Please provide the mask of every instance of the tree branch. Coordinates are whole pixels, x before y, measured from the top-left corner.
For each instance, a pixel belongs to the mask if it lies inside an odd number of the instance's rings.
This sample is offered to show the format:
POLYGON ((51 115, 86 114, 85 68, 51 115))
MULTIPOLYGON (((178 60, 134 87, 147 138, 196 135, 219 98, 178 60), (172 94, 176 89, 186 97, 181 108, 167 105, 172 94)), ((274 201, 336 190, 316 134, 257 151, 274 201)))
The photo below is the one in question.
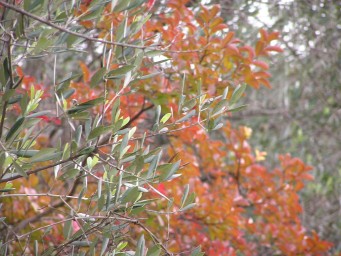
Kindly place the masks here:
MULTIPOLYGON (((27 172, 26 173, 28 176, 32 174, 34 174, 49 168, 65 163, 73 160, 81 156, 83 156, 83 154, 80 154, 73 156, 69 158, 52 164, 35 169, 27 172)), ((18 179, 24 177, 20 175, 16 175, 11 177, 3 179, 0 180, 0 184, 6 182, 18 179)))
POLYGON ((145 49, 158 50, 165 52, 172 53, 191 53, 201 51, 204 49, 189 50, 183 51, 178 51, 162 49, 158 48, 154 46, 142 46, 112 41, 108 41, 108 40, 91 37, 77 32, 72 31, 60 26, 33 14, 15 6, 7 3, 4 1, 0 0, 0 5, 2 5, 16 12, 31 18, 58 30, 81 38, 91 41, 112 45, 124 47, 128 47, 133 48, 145 50, 145 49))

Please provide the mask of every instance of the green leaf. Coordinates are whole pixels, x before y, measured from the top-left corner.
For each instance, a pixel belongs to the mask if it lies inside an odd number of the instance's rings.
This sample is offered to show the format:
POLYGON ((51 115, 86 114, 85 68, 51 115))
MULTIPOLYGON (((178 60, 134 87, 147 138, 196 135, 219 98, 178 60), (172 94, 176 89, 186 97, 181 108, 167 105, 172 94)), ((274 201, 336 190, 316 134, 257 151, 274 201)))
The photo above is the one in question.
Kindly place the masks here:
POLYGON ((102 192, 102 181, 104 181, 100 178, 99 180, 98 178, 97 193, 98 198, 101 198, 102 192))
POLYGON ((146 256, 158 256, 160 255, 162 250, 161 250, 160 246, 156 244, 156 246, 155 244, 152 248, 148 249, 148 251, 146 256))
MULTIPOLYGON (((5 187, 2 189, 0 189, 0 192, 9 192, 17 189, 15 188, 13 188, 13 184, 11 183, 6 183, 5 187)), ((0 208, 1 210, 1 206, 0 204, 0 208)))
POLYGON ((133 70, 136 66, 134 65, 127 65, 118 68, 114 70, 109 71, 106 75, 106 78, 109 79, 115 79, 120 78, 126 75, 129 71, 133 70))
POLYGON ((93 9, 88 12, 90 13, 88 13, 80 18, 82 20, 89 20, 98 19, 101 15, 103 11, 104 7, 104 5, 101 5, 97 6, 94 8, 90 8, 93 9))
POLYGON ((22 167, 15 162, 12 163, 15 169, 18 173, 20 175, 26 178, 28 178, 28 176, 22 167))
POLYGON ((108 237, 104 237, 102 243, 101 253, 100 254, 101 256, 104 255, 105 252, 107 248, 109 242, 109 238, 108 237))
POLYGON ((160 123, 164 124, 165 123, 168 121, 171 116, 171 113, 168 113, 166 114, 161 118, 160 123))
POLYGON ((31 163, 47 161, 52 160, 58 158, 59 158, 62 156, 62 152, 56 152, 56 149, 54 148, 44 148, 46 149, 42 149, 30 159, 31 163))
POLYGON ((227 110, 229 111, 227 112, 236 112, 241 110, 247 107, 247 105, 243 105, 234 107, 233 106, 227 110))
POLYGON ((179 210, 182 212, 188 210, 196 206, 196 203, 191 203, 187 205, 183 208, 179 210))
POLYGON ((189 185, 188 183, 185 187, 184 193, 181 200, 181 207, 183 207, 188 195, 189 191, 189 185))
POLYGON ((37 154, 40 151, 38 150, 11 150, 10 153, 12 153, 18 156, 19 157, 30 158, 37 154))
POLYGON ((45 2, 42 0, 25 0, 24 3, 24 8, 26 11, 33 12, 33 11, 36 7, 40 6, 45 2))
POLYGON ((82 240, 84 241, 75 241, 70 244, 78 247, 89 247, 91 245, 90 241, 86 240, 82 240))
POLYGON ((196 115, 196 110, 194 109, 189 112, 183 117, 176 121, 176 123, 180 123, 188 120, 194 116, 196 115))
POLYGON ((151 51, 147 51, 145 54, 145 56, 150 57, 154 57, 162 55, 164 52, 165 51, 157 50, 149 50, 151 51))
POLYGON ((2 94, 2 99, 3 101, 7 101, 13 96, 16 91, 17 90, 12 89, 8 89, 8 91, 7 89, 3 95, 2 94))
POLYGON ((221 128, 222 126, 223 128, 223 123, 219 123, 211 130, 217 130, 221 128))
POLYGON ((100 136, 113 130, 114 125, 110 125, 112 126, 99 126, 93 129, 90 133, 88 137, 88 140, 91 140, 100 136))
POLYGON ((82 103, 77 106, 93 106, 97 105, 101 103, 103 103, 104 99, 104 97, 98 97, 100 98, 96 98, 82 103))
POLYGON ((13 104, 19 102, 22 98, 24 96, 20 95, 15 95, 17 96, 12 97, 8 100, 8 104, 13 104))
POLYGON ((60 180, 68 180, 76 177, 80 171, 81 170, 75 169, 70 169, 72 170, 68 170, 59 177, 60 180))
POLYGON ((192 109, 196 104, 197 103, 197 99, 195 98, 192 99, 184 103, 182 109, 183 112, 186 112, 192 109))
POLYGON ((62 95, 64 99, 67 99, 75 93, 77 91, 73 88, 70 89, 65 91, 62 95))
POLYGON ((138 241, 136 250, 135 255, 136 256, 144 256, 145 254, 145 242, 144 235, 142 234, 138 241))
POLYGON ((147 75, 141 76, 134 80, 143 80, 147 79, 152 78, 154 77, 162 74, 162 72, 155 72, 157 73, 152 73, 147 75))
POLYGON ((222 97, 222 99, 226 99, 228 94, 229 88, 230 87, 226 87, 224 90, 222 97))
POLYGON ((18 132, 19 132, 19 127, 20 129, 25 119, 25 117, 21 117, 19 118, 18 118, 14 124, 10 129, 7 134, 5 140, 7 141, 14 135, 18 132))
POLYGON ((149 15, 145 15, 145 16, 142 20, 142 18, 132 23, 132 25, 130 27, 130 36, 134 35, 135 34, 140 31, 144 24, 149 20, 152 15, 153 14, 147 14, 149 15))
POLYGON ((85 102, 84 102, 71 108, 68 111, 67 109, 67 114, 69 114, 69 115, 84 111, 97 105, 101 103, 103 103, 104 99, 103 97, 101 97, 85 102))
POLYGON ((115 6, 114 11, 115 12, 121 12, 123 11, 132 9, 139 6, 143 4, 146 0, 132 0, 130 1, 126 0, 125 1, 121 1, 115 6))
POLYGON ((70 238, 72 231, 72 220, 69 220, 65 222, 63 228, 63 235, 65 239, 66 239, 70 238))
POLYGON ((126 134, 123 139, 121 143, 119 153, 120 151, 120 158, 119 156, 120 160, 125 153, 126 153, 129 148, 128 144, 129 140, 129 133, 126 133, 126 134))
POLYGON ((234 104, 240 99, 244 92, 246 88, 246 84, 242 84, 244 85, 240 85, 234 90, 230 100, 230 105, 233 105, 234 104))
POLYGON ((201 251, 201 246, 199 246, 195 248, 192 252, 190 256, 203 256, 206 255, 202 252, 201 251))
POLYGON ((30 118, 39 117, 39 116, 51 114, 51 111, 49 110, 44 110, 46 111, 41 111, 34 113, 31 114, 26 116, 28 118, 30 118))
POLYGON ((64 77, 61 81, 56 84, 58 84, 57 91, 61 90, 63 87, 64 86, 70 82, 72 80, 80 77, 81 76, 83 75, 81 74, 74 74, 71 72, 67 74, 66 77, 64 77))
POLYGON ((53 44, 53 40, 46 38, 48 37, 43 36, 41 37, 40 37, 36 44, 35 49, 34 47, 33 53, 36 54, 40 53, 45 50, 50 46, 53 44))
POLYGON ((141 193, 138 188, 137 185, 136 187, 128 188, 124 193, 122 196, 121 201, 123 204, 128 202, 132 202, 133 203, 140 197, 141 193))
POLYGON ((180 160, 175 163, 171 164, 172 163, 165 164, 161 166, 159 166, 158 170, 161 174, 160 175, 160 182, 166 181, 170 179, 177 170, 179 169, 180 165, 180 160))
POLYGON ((222 112, 227 108, 228 102, 226 99, 224 99, 222 100, 215 105, 212 111, 212 116, 214 116, 221 113, 222 112))
POLYGON ((117 245, 116 250, 118 252, 124 249, 128 244, 128 242, 121 242, 117 245))
POLYGON ((37 256, 39 255, 39 245, 37 240, 34 240, 34 255, 37 256))
POLYGON ((100 68, 92 77, 90 81, 90 87, 92 88, 96 86, 103 80, 103 76, 104 76, 106 72, 106 68, 102 67, 104 68, 100 68))

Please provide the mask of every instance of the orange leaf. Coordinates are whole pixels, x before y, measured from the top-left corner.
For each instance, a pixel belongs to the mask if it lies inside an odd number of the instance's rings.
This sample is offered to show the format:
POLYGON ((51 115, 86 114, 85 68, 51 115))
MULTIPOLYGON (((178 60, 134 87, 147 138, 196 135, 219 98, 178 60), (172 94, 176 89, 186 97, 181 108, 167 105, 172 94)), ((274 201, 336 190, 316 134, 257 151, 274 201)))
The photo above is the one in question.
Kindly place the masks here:
POLYGON ((263 30, 265 29, 260 29, 260 31, 259 31, 261 36, 261 40, 267 42, 268 42, 268 35, 267 31, 263 30))
POLYGON ((239 55, 239 51, 237 47, 235 45, 229 44, 227 47, 227 49, 231 50, 232 53, 236 55, 239 55))
POLYGON ((270 52, 270 51, 277 52, 283 52, 283 49, 281 47, 277 46, 269 46, 267 47, 263 50, 270 52))
POLYGON ((255 54, 255 52, 253 48, 249 46, 244 46, 239 48, 240 51, 244 51, 248 52, 249 61, 250 60, 252 60, 254 58, 255 54))
POLYGON ((254 72, 255 77, 260 78, 267 78, 271 77, 271 74, 267 72, 263 71, 257 71, 259 72, 254 72))
POLYGON ((268 35, 268 40, 269 42, 274 40, 278 39, 279 35, 279 32, 275 31, 277 32, 273 32, 269 34, 268 35))
POLYGON ((256 66, 257 66, 263 69, 269 69, 269 65, 267 63, 262 61, 255 60, 251 63, 254 64, 256 66))
POLYGON ((259 78, 261 79, 257 79, 258 82, 271 89, 272 87, 268 80, 263 78, 259 78))
POLYGON ((265 44, 263 41, 259 41, 256 43, 255 52, 256 52, 256 56, 258 56, 262 54, 265 44))
POLYGON ((223 40, 223 45, 227 45, 232 39, 233 38, 235 33, 231 31, 229 32, 228 32, 223 40))
POLYGON ((88 68, 84 62, 80 62, 80 66, 82 70, 84 82, 90 82, 90 72, 88 68))

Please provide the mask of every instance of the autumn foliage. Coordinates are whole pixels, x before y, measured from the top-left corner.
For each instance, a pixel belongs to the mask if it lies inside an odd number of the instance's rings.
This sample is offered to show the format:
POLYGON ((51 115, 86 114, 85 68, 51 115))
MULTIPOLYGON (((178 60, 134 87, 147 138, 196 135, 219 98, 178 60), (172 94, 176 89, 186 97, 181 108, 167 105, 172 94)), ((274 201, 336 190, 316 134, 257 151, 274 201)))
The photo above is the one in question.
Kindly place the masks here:
MULTIPOLYGON (((254 131, 247 127, 236 127, 228 118, 246 107, 239 102, 247 91, 246 86, 256 90, 262 86, 271 88, 268 60, 283 51, 277 44, 279 33, 261 29, 254 46, 247 45, 235 36, 219 15, 219 5, 210 6, 186 7, 186 1, 171 0, 161 4, 142 0, 140 5, 128 10, 114 12, 110 4, 105 5, 97 18, 84 19, 92 10, 91 1, 82 1, 73 11, 74 17, 79 17, 78 24, 89 31, 96 30, 98 39, 131 44, 140 40, 142 49, 135 50, 126 46, 106 46, 105 56, 99 60, 80 59, 73 62, 82 75, 69 79, 67 87, 55 91, 25 72, 25 65, 18 64, 12 72, 21 79, 19 94, 41 91, 41 103, 49 107, 53 98, 59 96, 65 111, 39 115, 34 117, 40 129, 50 131, 73 124, 75 129, 89 120, 87 116, 74 116, 100 97, 105 97, 105 104, 94 103, 89 113, 100 126, 85 130, 74 144, 66 139, 62 143, 69 143, 72 152, 65 158, 65 149, 60 159, 51 158, 43 162, 30 163, 30 170, 37 170, 42 164, 48 166, 56 161, 69 159, 74 167, 63 173, 54 167, 9 181, 2 175, 0 179, 2 188, 14 188, 17 194, 41 194, 37 196, 2 197, 1 215, 5 217, 7 225, 13 225, 15 233, 25 234, 34 230, 29 239, 24 235, 22 241, 28 241, 27 250, 32 253, 36 240, 41 245, 39 251, 45 251, 50 246, 55 246, 57 253, 63 253, 65 245, 81 246, 73 235, 87 228, 88 223, 68 216, 71 209, 91 215, 101 214, 102 208, 97 204, 108 205, 108 193, 117 193, 118 188, 98 183, 104 180, 117 181, 124 171, 147 179, 154 160, 157 175, 162 177, 157 181, 137 183, 140 194, 126 193, 119 207, 108 210, 107 216, 117 213, 113 225, 136 224, 122 227, 121 237, 107 236, 98 240, 95 226, 85 239, 100 241, 100 247, 112 252, 125 242, 125 249, 131 250, 143 242, 136 242, 143 232, 148 249, 159 243, 165 245, 158 252, 190 255, 199 244, 205 255, 325 255, 333 245, 320 239, 314 231, 305 229, 300 220, 301 208, 298 194, 308 181, 314 179, 310 173, 312 167, 289 155, 279 156, 278 167, 272 170, 266 167, 266 153, 252 147, 247 141, 254 131), (95 142, 88 158, 76 163, 72 150, 76 150, 84 133, 95 142), (116 138, 104 140, 95 133, 109 131, 101 127, 113 123, 121 122, 120 126, 110 125, 116 138), (150 163, 146 160, 152 153, 142 153, 142 143, 149 143, 151 152, 157 156, 150 163), (107 171, 114 157, 121 167, 111 174, 107 171), (81 180, 87 175, 86 190, 70 179, 81 180), (180 170, 168 177, 166 171, 177 165, 180 170), (134 205, 130 201, 146 200, 146 205, 134 205), (65 202, 68 192, 75 200, 65 202), (81 204, 83 197, 94 199, 81 204), (134 152, 140 152, 132 163, 134 152), (44 225, 50 230, 38 229, 44 225), (114 147, 118 142, 125 146, 114 147), (133 221, 137 218, 143 225, 133 221)), ((58 147, 45 132, 35 138, 34 149, 58 147)), ((10 105, 7 112, 12 120, 23 114, 20 102, 10 105)), ((11 251, 23 251, 19 236, 7 242, 11 251)), ((95 250, 96 246, 88 245, 78 250, 85 252, 95 250)), ((29 126, 21 134, 29 133, 29 126)), ((2 226, 3 233, 9 226, 2 226)), ((124 191, 130 190, 128 184, 124 191)))

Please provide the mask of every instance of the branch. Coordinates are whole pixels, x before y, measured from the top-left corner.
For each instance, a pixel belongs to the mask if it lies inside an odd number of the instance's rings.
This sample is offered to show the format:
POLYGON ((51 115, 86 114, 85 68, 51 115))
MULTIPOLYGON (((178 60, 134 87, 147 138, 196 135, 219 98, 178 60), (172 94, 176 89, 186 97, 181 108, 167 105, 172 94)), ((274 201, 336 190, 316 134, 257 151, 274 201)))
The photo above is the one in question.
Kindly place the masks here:
POLYGON ((118 46, 124 47, 128 47, 145 50, 145 49, 158 50, 170 53, 191 53, 196 52, 204 50, 202 49, 191 50, 181 51, 176 51, 172 50, 160 49, 154 46, 140 46, 131 44, 123 43, 96 38, 84 35, 85 34, 78 33, 67 29, 42 18, 15 6, 7 3, 4 1, 0 0, 0 5, 2 5, 16 12, 31 18, 58 30, 90 41, 98 42, 100 43, 118 46))
MULTIPOLYGON (((6 40, 7 48, 7 55, 8 61, 7 66, 6 68, 4 64, 4 69, 8 71, 9 75, 9 87, 6 86, 5 92, 6 92, 12 88, 14 84, 13 79, 12 69, 11 50, 11 35, 10 35, 5 32, 7 34, 8 38, 7 42, 6 40)), ((6 113, 8 102, 8 100, 6 100, 3 105, 0 124, 0 138, 1 140, 3 130, 6 113)))
POLYGON ((147 227, 142 224, 139 220, 130 218, 122 215, 118 213, 113 213, 116 215, 122 218, 127 221, 132 223, 138 226, 144 230, 146 231, 156 244, 159 244, 163 250, 164 250, 166 255, 171 256, 169 255, 173 255, 174 254, 168 251, 168 250, 162 243, 147 227))
POLYGON ((4 1, 0 0, 0 4, 16 12, 24 15, 40 22, 56 29, 63 32, 80 37, 87 40, 113 45, 125 47, 130 47, 140 49, 145 49, 148 47, 146 46, 139 46, 135 45, 116 42, 90 37, 83 34, 72 31, 69 30, 65 28, 55 24, 47 20, 40 18, 40 17, 33 14, 22 9, 7 3, 4 1))
MULTIPOLYGON (((52 167, 68 162, 73 160, 79 157, 85 155, 83 154, 80 154, 73 156, 67 159, 45 166, 39 168, 26 172, 27 176, 31 175, 52 167)), ((24 177, 20 175, 16 175, 11 177, 3 179, 0 180, 0 184, 6 182, 18 179, 24 177)))
POLYGON ((136 120, 146 111, 153 108, 154 106, 154 104, 153 104, 149 105, 150 106, 144 108, 144 104, 141 109, 135 116, 131 118, 127 124, 120 129, 122 130, 128 127, 136 120))

